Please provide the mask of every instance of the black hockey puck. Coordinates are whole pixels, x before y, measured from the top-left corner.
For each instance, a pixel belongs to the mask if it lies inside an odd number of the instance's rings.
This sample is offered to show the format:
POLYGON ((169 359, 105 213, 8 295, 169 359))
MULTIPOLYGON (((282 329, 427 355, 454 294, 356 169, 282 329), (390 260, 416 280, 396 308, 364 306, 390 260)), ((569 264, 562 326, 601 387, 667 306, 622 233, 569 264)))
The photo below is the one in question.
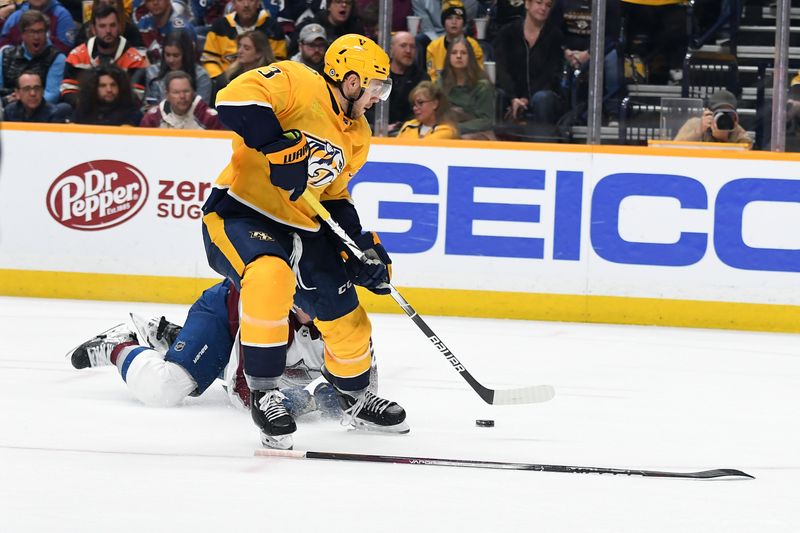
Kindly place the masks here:
POLYGON ((476 426, 481 427, 494 427, 495 423, 494 420, 482 419, 477 419, 475 422, 476 426))

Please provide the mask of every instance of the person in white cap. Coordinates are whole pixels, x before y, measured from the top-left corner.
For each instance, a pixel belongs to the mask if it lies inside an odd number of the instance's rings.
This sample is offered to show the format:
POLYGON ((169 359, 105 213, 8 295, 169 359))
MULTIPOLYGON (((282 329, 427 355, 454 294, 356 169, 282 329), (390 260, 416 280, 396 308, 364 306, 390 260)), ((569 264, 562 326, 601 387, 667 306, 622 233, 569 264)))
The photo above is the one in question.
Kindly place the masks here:
POLYGON ((320 24, 312 23, 303 27, 299 33, 298 43, 299 49, 297 53, 291 57, 291 60, 303 63, 314 70, 321 74, 324 66, 324 56, 329 44, 325 29, 320 24))

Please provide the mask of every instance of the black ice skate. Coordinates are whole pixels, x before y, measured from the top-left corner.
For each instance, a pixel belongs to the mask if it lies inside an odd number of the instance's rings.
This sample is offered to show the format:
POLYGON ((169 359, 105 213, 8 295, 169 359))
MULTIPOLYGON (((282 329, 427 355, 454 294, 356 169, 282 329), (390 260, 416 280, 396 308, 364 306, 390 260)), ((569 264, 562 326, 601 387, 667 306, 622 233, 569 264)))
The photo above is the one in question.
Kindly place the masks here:
POLYGON ((372 431, 403 434, 407 433, 411 430, 405 421, 406 415, 405 410, 395 402, 379 397, 368 390, 357 397, 337 389, 337 396, 340 406, 344 412, 342 419, 342 423, 357 429, 372 431))
POLYGON ((101 366, 107 366, 112 364, 110 357, 114 348, 123 343, 137 343, 135 334, 124 324, 120 324, 90 339, 68 353, 74 368, 79 369, 101 366))
POLYGON ((293 439, 291 434, 296 431, 296 425, 294 420, 289 414, 283 404, 285 396, 277 389, 266 391, 251 391, 250 402, 250 408, 252 419, 261 430, 261 436, 262 444, 266 447, 288 450, 293 448, 293 439))
POLYGON ((169 348, 175 341, 182 328, 182 327, 166 320, 164 316, 146 319, 133 313, 129 314, 138 334, 140 342, 147 345, 163 354, 167 352, 169 348))

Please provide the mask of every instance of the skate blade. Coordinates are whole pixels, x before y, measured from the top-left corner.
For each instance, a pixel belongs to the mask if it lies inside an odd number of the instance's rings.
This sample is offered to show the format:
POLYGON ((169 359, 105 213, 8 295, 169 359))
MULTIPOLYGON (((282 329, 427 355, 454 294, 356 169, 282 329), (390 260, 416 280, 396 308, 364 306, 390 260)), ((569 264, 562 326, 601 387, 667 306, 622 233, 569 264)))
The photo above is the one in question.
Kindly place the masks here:
POLYGON ((357 419, 350 424, 348 428, 353 430, 370 432, 375 433, 398 434, 406 434, 410 432, 410 428, 405 421, 391 426, 384 426, 357 419))
POLYGON ((283 450, 289 450, 293 449, 293 438, 291 434, 285 435, 273 436, 262 433, 261 438, 262 445, 267 448, 283 450))

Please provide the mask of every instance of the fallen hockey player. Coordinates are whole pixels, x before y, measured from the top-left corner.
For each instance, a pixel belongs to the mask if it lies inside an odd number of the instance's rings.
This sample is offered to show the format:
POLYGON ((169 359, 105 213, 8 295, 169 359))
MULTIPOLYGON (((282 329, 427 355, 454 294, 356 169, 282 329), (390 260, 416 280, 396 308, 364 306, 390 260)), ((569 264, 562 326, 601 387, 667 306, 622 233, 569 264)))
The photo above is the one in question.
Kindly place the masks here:
MULTIPOLYGON (((231 401, 238 406, 249 407, 251 395, 243 375, 237 339, 238 325, 238 291, 226 280, 206 290, 191 307, 184 327, 168 322, 164 317, 149 319, 131 315, 136 332, 126 324, 120 324, 88 340, 67 354, 76 369, 115 365, 132 396, 148 406, 169 407, 178 405, 188 396, 199 396, 218 378, 222 379, 231 401)), ((295 307, 288 317, 290 325, 286 368, 281 378, 280 389, 287 410, 295 418, 317 410, 326 418, 341 418, 344 424, 352 428, 394 433, 406 433, 410 430, 405 422, 391 427, 377 425, 353 412, 321 374, 324 344, 310 317, 302 309, 295 307)), ((380 405, 371 406, 374 410, 401 409, 396 403, 385 401, 380 405)), ((377 370, 373 363, 370 379, 370 389, 375 393, 377 386, 377 370)), ((261 439, 264 446, 284 448, 268 439, 261 439)))

